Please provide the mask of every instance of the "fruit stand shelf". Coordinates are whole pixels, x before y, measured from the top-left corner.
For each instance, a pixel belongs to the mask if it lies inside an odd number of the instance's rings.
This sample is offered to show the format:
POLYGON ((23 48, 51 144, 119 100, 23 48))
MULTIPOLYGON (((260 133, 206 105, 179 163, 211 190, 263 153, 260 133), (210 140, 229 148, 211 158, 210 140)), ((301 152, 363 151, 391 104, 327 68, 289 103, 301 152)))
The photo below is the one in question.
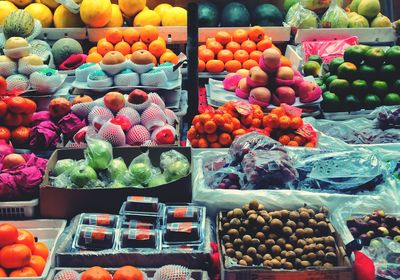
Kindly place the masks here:
MULTIPOLYGON (((291 41, 290 40, 290 27, 265 27, 265 33, 271 38, 274 43, 285 42, 291 41)), ((206 42, 207 38, 213 38, 218 31, 226 31, 232 34, 237 28, 238 27, 225 27, 221 28, 199 28, 199 43, 203 43, 206 42)), ((243 29, 248 30, 251 28, 249 27, 243 27, 243 29)))
POLYGON ((40 34, 37 38, 38 39, 53 41, 56 41, 62 38, 72 38, 78 40, 82 40, 87 39, 87 29, 85 28, 43 28, 40 34))
POLYGON ((358 37, 359 43, 370 44, 378 44, 392 43, 397 40, 396 33, 394 29, 390 27, 383 28, 337 28, 327 29, 299 29, 296 34, 295 39, 295 43, 298 44, 305 41, 328 40, 339 39, 343 39, 352 36, 358 37))

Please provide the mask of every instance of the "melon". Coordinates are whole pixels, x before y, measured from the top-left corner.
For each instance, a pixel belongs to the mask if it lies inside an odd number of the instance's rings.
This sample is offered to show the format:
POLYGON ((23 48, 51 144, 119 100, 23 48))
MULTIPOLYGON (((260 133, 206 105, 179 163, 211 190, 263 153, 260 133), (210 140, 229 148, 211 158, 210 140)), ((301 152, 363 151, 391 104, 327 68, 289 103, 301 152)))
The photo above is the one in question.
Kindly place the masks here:
POLYGON ((112 6, 110 0, 83 0, 80 7, 80 15, 82 20, 88 27, 97 28, 103 27, 111 20, 112 14, 112 6))
POLYGON ((82 47, 79 42, 71 38, 62 38, 55 42, 55 43, 52 48, 52 52, 55 63, 58 65, 63 62, 73 54, 80 54, 84 53, 82 47))
POLYGON ((220 19, 219 11, 217 5, 209 1, 203 1, 198 4, 198 17, 199 27, 218 27, 218 26, 220 19))
POLYGON ((221 15, 221 26, 224 27, 248 27, 250 24, 250 14, 247 8, 242 4, 238 2, 232 2, 227 5, 224 8, 221 15))
POLYGON ((112 15, 111 20, 107 23, 106 27, 120 27, 123 25, 124 19, 123 21, 123 16, 118 5, 116 4, 112 4, 112 15))
POLYGON ((128 17, 132 17, 139 13, 141 11, 146 7, 146 0, 118 0, 118 4, 123 14, 128 17))
POLYGON ((81 19, 79 14, 74 14, 72 13, 62 5, 61 5, 56 8, 56 9, 54 13, 54 26, 57 28, 75 28, 82 27, 85 25, 84 24, 81 19))
POLYGON ((24 10, 17 10, 12 12, 5 18, 4 23, 3 30, 4 34, 7 39, 11 37, 21 37, 25 38, 32 34, 34 27, 34 19, 31 14, 24 10))
POLYGON ((167 13, 164 13, 163 17, 162 18, 162 25, 165 26, 187 26, 187 10, 181 7, 174 7, 170 9, 169 9, 167 13))
POLYGON ((5 19, 10 13, 18 9, 13 3, 6 1, 0 1, 0 26, 2 26, 5 19))
POLYGON ((251 22, 254 27, 254 25, 265 26, 282 26, 282 23, 284 19, 282 14, 279 9, 275 6, 271 4, 261 4, 254 9, 251 14, 251 22))
POLYGON ((33 18, 39 20, 41 23, 43 28, 48 28, 52 26, 53 20, 53 15, 51 11, 46 5, 38 3, 32 3, 25 8, 25 10, 33 16, 33 18))

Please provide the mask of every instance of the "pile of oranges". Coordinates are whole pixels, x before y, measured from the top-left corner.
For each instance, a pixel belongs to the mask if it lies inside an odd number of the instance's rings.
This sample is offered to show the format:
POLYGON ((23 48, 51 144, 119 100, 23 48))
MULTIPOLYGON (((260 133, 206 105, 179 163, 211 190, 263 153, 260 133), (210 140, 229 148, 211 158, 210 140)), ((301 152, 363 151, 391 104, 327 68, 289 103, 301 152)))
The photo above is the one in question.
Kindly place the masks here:
POLYGON ((0 139, 3 139, 7 141, 11 140, 14 146, 22 147, 28 143, 30 131, 29 127, 33 113, 36 111, 37 106, 35 102, 27 98, 25 98, 18 96, 16 96, 0 100, 0 139))
MULTIPOLYGON (((88 269, 82 273, 79 279, 82 280, 92 280, 96 279, 109 280, 145 280, 145 275, 142 271, 135 267, 131 266, 124 266, 116 270, 113 275, 105 269, 99 266, 95 266, 88 269)), ((70 270, 65 270, 57 273, 54 279, 72 279, 71 275, 70 270)))
POLYGON ((208 38, 205 45, 200 45, 198 51, 199 60, 198 71, 202 72, 206 71, 212 73, 219 73, 224 71, 231 72, 236 72, 241 69, 249 69, 260 64, 258 64, 263 51, 270 48, 274 48, 281 52, 272 42, 270 38, 265 33, 264 29, 259 26, 253 26, 248 31, 244 29, 237 29, 231 34, 225 31, 219 31, 215 34, 215 38, 208 38))
POLYGON ((238 101, 231 101, 215 110, 209 110, 193 118, 191 127, 188 131, 187 137, 193 148, 216 148, 229 147, 235 137, 254 131, 267 135, 285 145, 292 146, 300 146, 315 147, 316 140, 311 140, 305 137, 299 130, 303 125, 303 121, 301 117, 291 116, 283 106, 274 108, 269 114, 265 115, 260 106, 252 104, 252 105, 238 101))
POLYGON ((45 268, 49 253, 48 247, 43 242, 36 242, 33 234, 29 230, 18 229, 14 226, 10 224, 0 224, 0 277, 29 277, 29 278, 41 276, 45 268))
POLYGON ((167 49, 166 42, 163 38, 159 36, 159 30, 154 26, 150 25, 146 25, 139 30, 138 28, 124 28, 126 29, 114 28, 108 29, 106 33, 106 37, 99 40, 96 46, 91 48, 89 51, 86 62, 99 63, 106 54, 111 51, 117 51, 121 53, 129 59, 132 53, 138 50, 147 50, 157 58, 157 62, 161 64, 166 62, 170 62, 174 64, 178 63, 178 57, 174 52, 169 49, 167 49))

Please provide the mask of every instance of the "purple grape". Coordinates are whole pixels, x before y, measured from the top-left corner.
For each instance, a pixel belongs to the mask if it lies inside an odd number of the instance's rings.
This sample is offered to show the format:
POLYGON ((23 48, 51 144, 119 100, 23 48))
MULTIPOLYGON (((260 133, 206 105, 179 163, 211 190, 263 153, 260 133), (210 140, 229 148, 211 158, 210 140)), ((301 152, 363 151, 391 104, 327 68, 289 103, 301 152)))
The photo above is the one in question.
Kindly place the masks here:
POLYGON ((227 187, 224 183, 220 183, 218 186, 219 189, 226 189, 227 187))
POLYGON ((232 185, 228 188, 230 189, 234 189, 239 190, 240 189, 239 186, 235 185, 232 185))

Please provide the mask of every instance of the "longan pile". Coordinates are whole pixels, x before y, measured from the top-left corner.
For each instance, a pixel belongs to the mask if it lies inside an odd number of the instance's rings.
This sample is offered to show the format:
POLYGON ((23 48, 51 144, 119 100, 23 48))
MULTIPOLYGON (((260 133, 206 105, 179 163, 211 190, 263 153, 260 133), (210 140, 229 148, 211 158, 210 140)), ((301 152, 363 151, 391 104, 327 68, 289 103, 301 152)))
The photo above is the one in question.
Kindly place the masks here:
POLYGON ((312 266, 330 268, 337 265, 336 243, 329 226, 327 218, 327 209, 323 207, 317 212, 305 206, 293 211, 285 210, 268 212, 263 205, 254 200, 240 208, 236 208, 228 212, 221 218, 222 231, 220 236, 227 256, 239 265, 244 266, 257 266, 262 265, 268 269, 304 269, 312 266))

